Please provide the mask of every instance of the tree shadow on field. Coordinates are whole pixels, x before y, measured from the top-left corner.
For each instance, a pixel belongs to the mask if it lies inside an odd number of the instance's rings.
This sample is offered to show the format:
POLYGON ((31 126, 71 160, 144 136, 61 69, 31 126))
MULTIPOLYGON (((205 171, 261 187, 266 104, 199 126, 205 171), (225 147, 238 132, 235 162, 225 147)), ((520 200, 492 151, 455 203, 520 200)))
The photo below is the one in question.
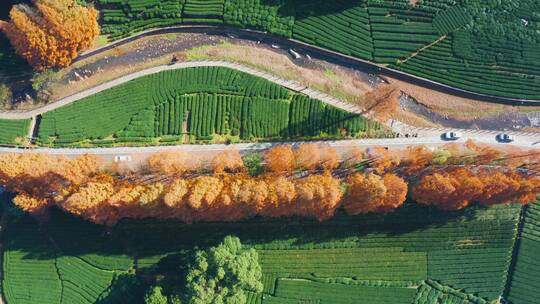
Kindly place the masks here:
POLYGON ((252 245, 265 244, 265 246, 317 246, 336 241, 345 242, 349 241, 361 243, 363 239, 374 236, 383 237, 401 236, 428 228, 433 228, 443 226, 452 221, 468 221, 474 219, 478 209, 474 208, 458 212, 445 212, 433 208, 409 204, 395 212, 386 215, 380 214, 371 214, 356 216, 347 216, 343 210, 338 210, 335 217, 325 222, 296 217, 275 219, 258 217, 249 220, 237 222, 203 223, 185 224, 174 221, 160 221, 146 220, 140 221, 124 220, 115 228, 129 240, 131 244, 136 244, 136 251, 143 256, 147 253, 172 252, 197 246, 204 247, 215 245, 228 235, 238 236, 244 244, 252 245))
MULTIPOLYGON (((362 119, 359 115, 348 113, 339 109, 327 105, 324 109, 318 112, 314 113, 308 108, 305 109, 310 112, 309 116, 297 121, 292 119, 293 113, 290 113, 290 115, 288 127, 280 131, 280 137, 292 140, 315 138, 319 137, 323 134, 325 139, 336 139, 348 136, 354 136, 356 133, 370 130, 360 130, 364 127, 362 126, 355 127, 355 119, 362 119), (358 131, 354 129, 358 127, 358 131)), ((375 125, 374 122, 368 121, 366 120, 366 125, 375 125)))
POLYGON ((237 235, 246 245, 281 246, 326 246, 335 241, 359 245, 372 238, 388 238, 389 242, 400 243, 395 247, 407 247, 403 242, 410 234, 417 238, 427 229, 473 222, 482 208, 473 207, 457 212, 447 212, 409 202, 390 214, 370 214, 354 216, 346 215, 343 209, 338 209, 334 218, 321 222, 310 219, 296 217, 284 218, 270 218, 256 217, 252 219, 236 222, 205 222, 188 224, 175 220, 157 220, 151 219, 123 220, 114 227, 110 228, 94 224, 56 209, 52 209, 48 221, 40 225, 33 219, 28 216, 24 216, 9 226, 4 236, 6 249, 23 251, 26 259, 53 259, 55 250, 65 254, 76 256, 90 253, 99 257, 119 256, 143 258, 157 256, 159 263, 148 269, 148 272, 167 272, 169 266, 184 260, 181 256, 169 256, 169 263, 164 257, 197 247, 201 248, 216 245, 227 235, 237 235))
POLYGON ((123 274, 114 278, 113 282, 107 295, 97 300, 95 304, 118 304, 116 303, 143 304, 144 302, 144 292, 147 286, 142 282, 134 275, 123 274))

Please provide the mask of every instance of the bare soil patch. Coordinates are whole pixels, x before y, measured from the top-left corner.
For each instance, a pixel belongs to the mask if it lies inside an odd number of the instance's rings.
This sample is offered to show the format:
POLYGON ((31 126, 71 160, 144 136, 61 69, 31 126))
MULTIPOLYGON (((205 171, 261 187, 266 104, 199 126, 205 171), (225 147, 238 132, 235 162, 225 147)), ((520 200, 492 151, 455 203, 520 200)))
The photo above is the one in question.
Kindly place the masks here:
POLYGON ((497 115, 501 113, 516 112, 521 112, 540 111, 540 107, 528 107, 512 106, 486 102, 460 97, 429 89, 413 84, 405 82, 389 77, 384 77, 388 82, 397 84, 403 92, 417 100, 421 104, 440 115, 447 116, 452 119, 465 120, 472 120, 480 118, 484 118, 497 115))

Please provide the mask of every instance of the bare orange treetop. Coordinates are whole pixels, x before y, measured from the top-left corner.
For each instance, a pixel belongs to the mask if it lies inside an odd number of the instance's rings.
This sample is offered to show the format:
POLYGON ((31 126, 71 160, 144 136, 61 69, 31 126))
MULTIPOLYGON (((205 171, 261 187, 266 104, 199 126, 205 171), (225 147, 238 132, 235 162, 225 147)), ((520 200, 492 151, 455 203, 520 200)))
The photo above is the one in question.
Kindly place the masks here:
POLYGON ((265 153, 265 160, 267 168, 271 171, 276 173, 287 172, 293 170, 295 166, 295 156, 291 146, 282 145, 270 149, 270 150, 265 153))
POLYGON ((168 174, 183 173, 189 169, 193 169, 193 165, 189 164, 193 162, 189 154, 183 151, 166 151, 153 154, 147 161, 148 165, 148 169, 152 172, 156 172, 168 174))
POLYGON ((69 65, 79 52, 86 50, 92 46, 99 33, 99 27, 97 21, 97 11, 92 8, 87 8, 80 5, 73 0, 34 0, 35 7, 30 7, 24 4, 16 5, 11 9, 9 22, 2 22, 0 28, 8 37, 16 52, 28 61, 38 71, 55 67, 63 67, 69 65))
POLYGON ((406 182, 401 178, 394 174, 388 173, 381 177, 372 173, 365 174, 359 173, 351 175, 348 179, 349 187, 347 196, 344 204, 346 211, 350 214, 361 214, 371 212, 388 212, 393 210, 402 205, 406 198, 408 188, 406 182))
POLYGON ((238 150, 227 150, 220 153, 213 158, 212 163, 213 169, 215 173, 222 173, 226 171, 226 170, 231 171, 242 171, 244 168, 244 164, 241 156, 238 150))

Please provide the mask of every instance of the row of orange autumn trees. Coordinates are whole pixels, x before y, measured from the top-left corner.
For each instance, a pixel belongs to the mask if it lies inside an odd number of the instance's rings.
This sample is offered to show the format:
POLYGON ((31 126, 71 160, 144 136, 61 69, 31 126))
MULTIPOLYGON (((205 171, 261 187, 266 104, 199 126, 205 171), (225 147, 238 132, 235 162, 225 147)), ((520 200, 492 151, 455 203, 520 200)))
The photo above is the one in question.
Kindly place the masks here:
POLYGON ((90 49, 99 33, 99 27, 97 21, 98 14, 95 9, 81 6, 74 0, 33 0, 35 7, 22 4, 16 5, 10 10, 10 21, 0 21, 0 30, 5 33, 17 53, 28 61, 38 71, 55 67, 63 67, 69 65, 79 52, 90 49))
POLYGON ((294 150, 289 146, 279 146, 267 151, 264 156, 266 172, 257 176, 247 175, 241 155, 235 150, 226 151, 215 156, 208 172, 191 166, 193 156, 183 152, 166 152, 155 155, 149 159, 146 168, 126 178, 120 178, 115 171, 99 168, 96 157, 87 155, 72 159, 40 154, 9 154, 0 156, 0 183, 17 194, 13 202, 24 210, 38 214, 53 205, 96 222, 112 225, 122 218, 177 218, 187 222, 200 221, 234 221, 259 215, 268 217, 301 216, 323 220, 332 217, 336 209, 342 206, 348 214, 361 214, 371 212, 389 212, 402 205, 408 196, 419 204, 433 205, 446 210, 459 210, 475 202, 486 205, 513 202, 528 203, 535 200, 540 191, 540 179, 531 172, 538 169, 539 151, 502 151, 470 144, 466 146, 451 146, 434 151, 419 147, 393 152, 380 148, 352 151, 340 158, 334 149, 306 143, 294 150), (160 176, 159 181, 145 182, 146 176, 160 176))

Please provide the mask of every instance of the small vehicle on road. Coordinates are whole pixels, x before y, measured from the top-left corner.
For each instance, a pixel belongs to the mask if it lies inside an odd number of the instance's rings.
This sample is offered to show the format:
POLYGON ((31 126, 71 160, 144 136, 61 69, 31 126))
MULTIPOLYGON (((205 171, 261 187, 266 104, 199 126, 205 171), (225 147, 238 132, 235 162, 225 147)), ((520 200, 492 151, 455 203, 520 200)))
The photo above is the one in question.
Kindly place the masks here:
POLYGON ((302 56, 297 52, 293 49, 289 49, 289 52, 294 59, 296 60, 301 58, 302 56))
POLYGON ((117 155, 114 157, 114 161, 115 163, 124 162, 130 162, 132 159, 133 158, 129 155, 117 155))
POLYGON ((279 45, 275 44, 271 44, 271 48, 276 49, 280 49, 281 47, 279 45))
POLYGON ((505 133, 500 133, 502 134, 498 134, 496 138, 498 140, 496 141, 507 143, 513 142, 515 139, 516 138, 512 135, 505 133))
POLYGON ((456 140, 462 137, 462 134, 459 132, 455 132, 451 131, 453 132, 447 132, 442 134, 442 136, 441 136, 443 140, 456 140))

